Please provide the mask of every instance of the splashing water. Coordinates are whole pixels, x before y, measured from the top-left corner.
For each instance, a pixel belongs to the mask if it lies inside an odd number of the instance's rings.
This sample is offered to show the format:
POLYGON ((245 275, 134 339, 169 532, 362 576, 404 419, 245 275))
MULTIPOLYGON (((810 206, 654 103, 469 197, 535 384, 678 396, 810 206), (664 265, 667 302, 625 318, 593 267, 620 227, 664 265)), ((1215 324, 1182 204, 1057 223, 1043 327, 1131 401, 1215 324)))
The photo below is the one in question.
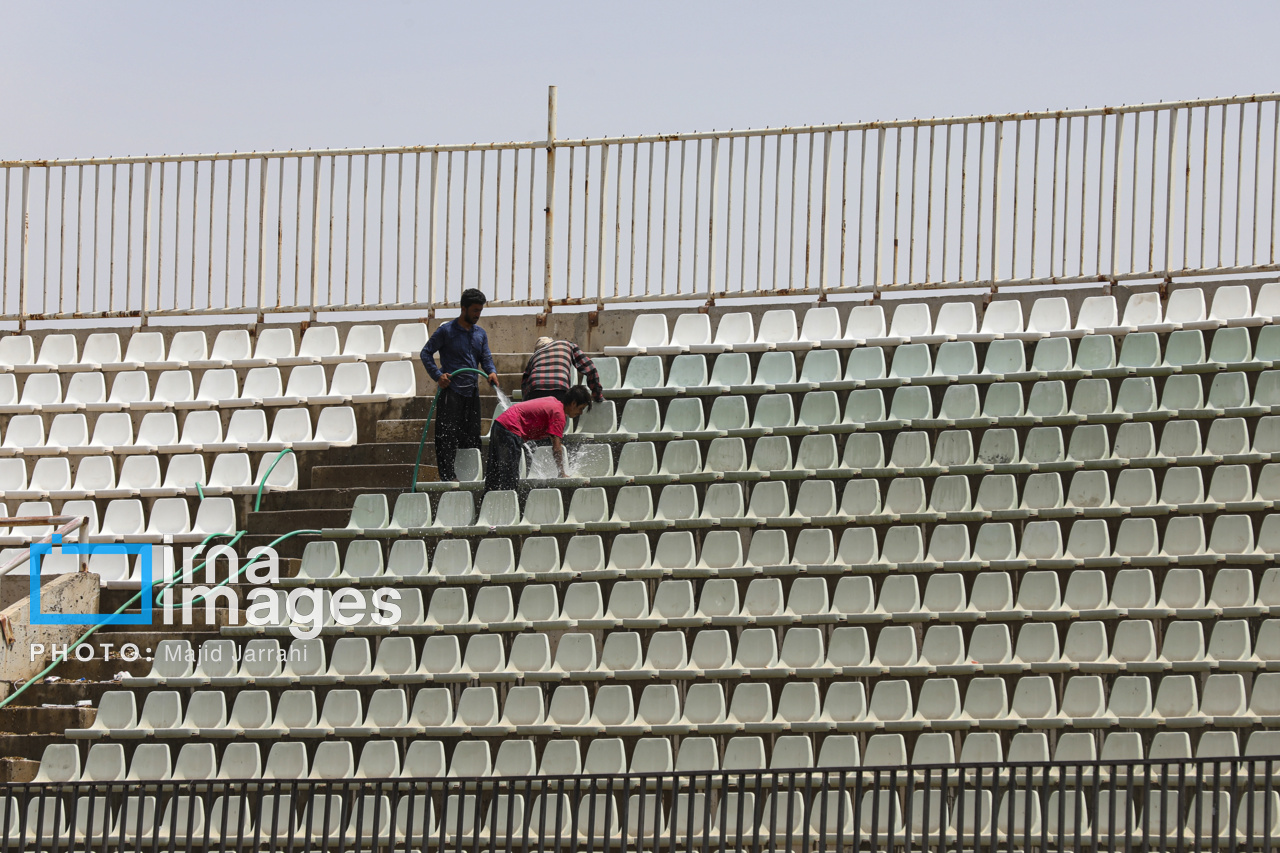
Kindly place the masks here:
MULTIPOLYGON (((560 475, 550 446, 538 447, 526 442, 526 457, 529 461, 526 476, 530 480, 542 480, 558 478, 560 475)), ((575 477, 586 449, 576 445, 564 444, 566 471, 569 477, 575 477)))
POLYGON ((511 406, 511 401, 507 394, 500 388, 494 386, 493 389, 497 399, 497 405, 495 409, 495 416, 511 406))

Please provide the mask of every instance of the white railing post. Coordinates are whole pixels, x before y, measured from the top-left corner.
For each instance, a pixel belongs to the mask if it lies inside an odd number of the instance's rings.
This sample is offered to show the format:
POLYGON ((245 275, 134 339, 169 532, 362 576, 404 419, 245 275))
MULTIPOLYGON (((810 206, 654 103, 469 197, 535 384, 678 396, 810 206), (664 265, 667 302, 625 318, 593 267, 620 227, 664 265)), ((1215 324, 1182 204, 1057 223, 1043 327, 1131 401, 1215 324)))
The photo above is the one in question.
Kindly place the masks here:
POLYGON ((439 152, 432 152, 430 168, 428 216, 428 297, 429 313, 434 312, 436 303, 436 268, 437 246, 438 180, 439 152))
POLYGON ((555 186, 555 151, 557 104, 557 86, 548 86, 548 109, 546 171, 546 195, 544 233, 544 288, 543 309, 546 314, 551 313, 552 295, 555 186))
POLYGON ((996 284, 999 279, 999 257, 1000 215, 1001 167, 1003 131, 1003 122, 996 122, 995 127, 993 173, 993 188, 991 262, 990 270, 993 292, 996 284))
MULTIPOLYGON (((708 254, 707 285, 708 299, 713 298, 715 293, 715 252, 719 182, 718 167, 719 147, 720 137, 711 139, 710 176, 710 189, 708 209, 708 254)), ((729 289, 726 280, 725 293, 729 289)))
POLYGON ((882 244, 881 231, 881 217, 883 198, 884 152, 886 133, 885 128, 880 128, 877 134, 877 142, 875 176, 874 223, 873 250, 873 284, 876 296, 879 296, 881 281, 882 244))
POLYGON ((829 194, 830 188, 829 183, 832 137, 831 132, 825 132, 823 140, 823 155, 820 224, 821 230, 819 238, 819 269, 818 284, 820 292, 819 301, 826 299, 827 270, 828 220, 829 194))
POLYGON ((30 208, 29 177, 30 167, 23 167, 22 176, 21 202, 22 206, 22 231, 20 245, 19 278, 19 331, 25 331, 25 325, 28 314, 27 305, 28 282, 29 276, 29 230, 30 208))
MULTIPOLYGON (((264 156, 261 160, 259 187, 259 194, 258 217, 259 221, 258 250, 257 295, 255 310, 258 324, 264 321, 265 297, 266 235, 266 209, 268 166, 269 161, 264 156)), ((363 268, 362 270, 362 285, 363 283, 363 268)), ((246 245, 243 250, 248 250, 246 245)))
POLYGON ((310 285, 310 321, 314 323, 317 318, 317 306, 319 302, 318 283, 319 243, 319 207, 321 172, 321 157, 317 154, 313 159, 312 223, 311 236, 312 251, 311 256, 310 285))
POLYGON ((144 169, 142 259, 140 323, 143 327, 147 324, 149 305, 149 294, 148 285, 150 274, 150 245, 152 234, 152 222, 151 187, 153 162, 146 162, 144 169))

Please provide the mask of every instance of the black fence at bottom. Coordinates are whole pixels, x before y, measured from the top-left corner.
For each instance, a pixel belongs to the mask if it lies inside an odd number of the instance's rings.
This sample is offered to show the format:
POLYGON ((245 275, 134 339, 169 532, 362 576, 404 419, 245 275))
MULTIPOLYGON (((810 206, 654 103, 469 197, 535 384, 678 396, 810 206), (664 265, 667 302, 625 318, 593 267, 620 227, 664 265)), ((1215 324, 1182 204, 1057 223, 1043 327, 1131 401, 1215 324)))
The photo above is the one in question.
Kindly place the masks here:
POLYGON ((1280 835, 1280 791, 1275 784, 1280 757, 1161 761, 962 765, 640 775, 497 778, 198 781, 6 786, 0 794, 0 851, 105 850, 150 851, 268 849, 282 851, 507 851, 704 850, 708 851, 1003 850, 1270 850, 1280 835))

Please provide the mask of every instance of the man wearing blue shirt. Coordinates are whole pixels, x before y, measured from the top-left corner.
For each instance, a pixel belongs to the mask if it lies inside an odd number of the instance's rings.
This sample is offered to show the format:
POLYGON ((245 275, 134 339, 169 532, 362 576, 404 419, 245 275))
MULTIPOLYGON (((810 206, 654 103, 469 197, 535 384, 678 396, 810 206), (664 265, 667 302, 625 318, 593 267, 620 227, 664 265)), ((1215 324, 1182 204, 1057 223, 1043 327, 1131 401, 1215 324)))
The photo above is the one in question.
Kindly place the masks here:
POLYGON ((461 295, 461 312, 458 318, 444 323, 436 329, 421 352, 421 358, 427 371, 442 390, 436 403, 434 440, 440 481, 456 481, 455 459, 458 448, 479 448, 481 444, 481 418, 477 376, 469 371, 452 376, 460 367, 479 368, 488 373, 488 380, 493 387, 498 388, 498 378, 485 331, 477 325, 486 301, 485 295, 478 289, 466 289, 461 295), (436 352, 440 357, 440 366, 435 363, 436 352))

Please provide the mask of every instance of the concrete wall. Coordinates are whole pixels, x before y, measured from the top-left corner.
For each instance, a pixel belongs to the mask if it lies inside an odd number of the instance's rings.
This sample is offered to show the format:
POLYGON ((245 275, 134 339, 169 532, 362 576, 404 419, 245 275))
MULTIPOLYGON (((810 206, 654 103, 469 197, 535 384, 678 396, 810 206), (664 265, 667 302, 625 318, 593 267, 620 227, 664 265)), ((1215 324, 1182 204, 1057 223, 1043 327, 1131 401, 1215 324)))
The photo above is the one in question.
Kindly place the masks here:
MULTIPOLYGON (((51 644, 69 644, 84 633, 88 625, 32 625, 30 617, 30 598, 24 599, 4 609, 0 615, 8 621, 12 642, 0 642, 0 681, 23 681, 35 675, 52 661, 51 644), (32 660, 31 650, 32 644, 44 644, 45 652, 32 660)), ((41 586, 41 612, 86 614, 99 612, 100 583, 98 574, 78 572, 57 576, 41 586)))

